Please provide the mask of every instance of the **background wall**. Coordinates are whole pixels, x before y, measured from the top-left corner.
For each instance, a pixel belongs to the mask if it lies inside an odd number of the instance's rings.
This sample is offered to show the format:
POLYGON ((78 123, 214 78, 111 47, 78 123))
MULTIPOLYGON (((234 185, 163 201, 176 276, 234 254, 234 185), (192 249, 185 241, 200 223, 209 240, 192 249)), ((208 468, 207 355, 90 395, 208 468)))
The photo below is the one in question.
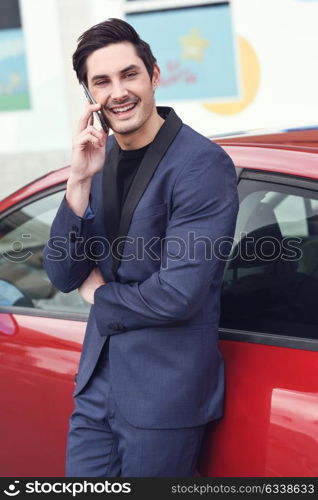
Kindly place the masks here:
MULTIPOLYGON (((184 121, 206 135, 222 134, 250 129, 278 129, 317 124, 318 100, 318 0, 233 0, 213 9, 213 1, 169 0, 19 0, 30 98, 30 109, 0 110, 0 166, 2 178, 0 193, 1 198, 44 173, 69 163, 71 142, 77 121, 85 104, 85 100, 72 69, 71 58, 78 37, 85 29, 109 17, 124 17, 144 29, 151 27, 146 40, 159 51, 155 55, 162 66, 166 86, 158 91, 158 104, 171 104, 184 121), (141 11, 161 9, 160 18, 167 29, 158 29, 158 25, 152 27, 141 11), (225 22, 223 31, 213 29, 213 11, 223 9, 225 22), (234 81, 232 92, 223 84, 224 95, 211 88, 222 76, 227 83, 231 77, 234 81), (202 85, 202 96, 192 97, 194 79, 202 85), (212 18, 198 15, 198 5, 206 4, 205 11, 212 18), (186 19, 187 11, 193 17, 193 27, 186 19), (175 23, 177 12, 184 21, 175 23), (230 74, 224 74, 226 66, 230 74), (170 85, 174 77, 176 83, 170 85)), ((0 71, 5 57, 5 50, 1 50, 0 37, 0 71)))

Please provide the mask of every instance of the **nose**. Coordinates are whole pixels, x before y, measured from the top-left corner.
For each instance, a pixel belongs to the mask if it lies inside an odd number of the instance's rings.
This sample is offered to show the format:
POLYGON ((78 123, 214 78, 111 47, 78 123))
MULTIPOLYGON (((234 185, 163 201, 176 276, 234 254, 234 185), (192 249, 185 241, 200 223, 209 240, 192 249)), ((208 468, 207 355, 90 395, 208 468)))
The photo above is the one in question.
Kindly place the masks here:
POLYGON ((125 83, 120 80, 113 82, 110 95, 111 99, 115 101, 120 101, 124 100, 127 97, 128 93, 127 89, 126 89, 124 84, 125 83))

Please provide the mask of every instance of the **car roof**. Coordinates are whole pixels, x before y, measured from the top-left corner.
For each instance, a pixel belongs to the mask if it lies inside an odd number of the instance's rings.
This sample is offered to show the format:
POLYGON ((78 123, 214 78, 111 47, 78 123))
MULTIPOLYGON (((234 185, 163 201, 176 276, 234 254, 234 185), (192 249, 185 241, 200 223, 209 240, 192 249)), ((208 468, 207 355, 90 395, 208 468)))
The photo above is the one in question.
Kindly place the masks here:
POLYGON ((313 129, 299 130, 262 134, 234 136, 219 138, 215 141, 228 152, 237 167, 250 169, 271 171, 277 173, 286 174, 314 179, 318 180, 318 128, 313 129))
MULTIPOLYGON (((233 160, 236 167, 257 170, 262 170, 314 179, 318 180, 318 128, 305 130, 296 130, 284 132, 261 134, 254 134, 213 138, 213 140, 226 150, 233 160)), ((43 190, 65 184, 68 177, 70 167, 66 166, 47 174, 23 187, 0 202, 0 210, 2 211, 28 197, 32 197, 43 190)))
POLYGON ((228 136, 220 136, 216 138, 216 142, 224 144, 226 143, 252 145, 279 147, 296 148, 303 150, 307 150, 318 149, 318 126, 313 128, 303 129, 305 128, 299 129, 265 133, 261 131, 254 133, 250 133, 232 134, 228 136))

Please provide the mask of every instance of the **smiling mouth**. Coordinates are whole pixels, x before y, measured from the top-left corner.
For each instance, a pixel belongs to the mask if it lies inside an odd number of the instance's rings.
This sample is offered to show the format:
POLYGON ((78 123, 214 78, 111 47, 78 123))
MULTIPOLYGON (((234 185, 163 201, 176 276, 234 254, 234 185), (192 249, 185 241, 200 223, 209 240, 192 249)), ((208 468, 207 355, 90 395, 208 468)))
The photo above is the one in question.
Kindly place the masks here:
POLYGON ((112 114, 113 116, 122 117, 129 115, 132 110, 136 107, 137 103, 138 102, 134 103, 131 103, 120 106, 113 107, 108 109, 112 114))

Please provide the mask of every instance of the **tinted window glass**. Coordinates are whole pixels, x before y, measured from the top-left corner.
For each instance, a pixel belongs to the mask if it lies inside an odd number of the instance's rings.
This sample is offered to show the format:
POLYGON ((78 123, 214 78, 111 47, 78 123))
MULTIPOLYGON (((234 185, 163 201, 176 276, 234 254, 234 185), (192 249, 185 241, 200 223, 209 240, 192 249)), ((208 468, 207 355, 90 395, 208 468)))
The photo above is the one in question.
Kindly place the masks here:
POLYGON ((239 187, 241 199, 234 244, 230 258, 226 265, 222 295, 221 327, 239 330, 312 338, 318 338, 318 209, 317 194, 311 191, 261 182, 241 180, 239 187))
POLYGON ((9 215, 0 221, 0 306, 12 306, 29 307, 51 311, 86 313, 89 309, 89 304, 82 300, 77 291, 65 294, 56 289, 51 283, 43 267, 42 252, 45 244, 48 239, 52 222, 65 191, 60 191, 29 204, 9 215))

